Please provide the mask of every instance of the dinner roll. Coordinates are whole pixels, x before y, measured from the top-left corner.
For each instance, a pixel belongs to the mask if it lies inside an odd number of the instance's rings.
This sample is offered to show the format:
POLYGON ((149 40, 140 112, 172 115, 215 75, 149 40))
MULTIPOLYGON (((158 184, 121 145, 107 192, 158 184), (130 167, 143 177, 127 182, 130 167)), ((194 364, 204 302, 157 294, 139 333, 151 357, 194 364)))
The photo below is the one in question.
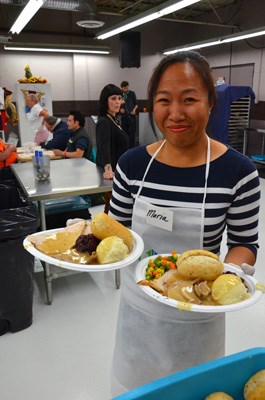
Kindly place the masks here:
POLYGON ((224 268, 223 264, 217 255, 211 252, 204 250, 197 249, 183 252, 179 257, 177 261, 177 268, 179 273, 188 279, 195 279, 199 278, 203 280, 212 281, 222 274, 224 268))
POLYGON ((247 400, 264 400, 265 398, 265 369, 262 369, 253 375, 246 383, 244 387, 244 399, 247 400))
POLYGON ((114 219, 103 212, 100 212, 93 217, 90 226, 91 230, 95 237, 101 240, 107 237, 112 236, 117 236, 122 239, 129 249, 130 251, 133 249, 134 239, 132 234, 130 230, 125 227, 120 223, 114 219))

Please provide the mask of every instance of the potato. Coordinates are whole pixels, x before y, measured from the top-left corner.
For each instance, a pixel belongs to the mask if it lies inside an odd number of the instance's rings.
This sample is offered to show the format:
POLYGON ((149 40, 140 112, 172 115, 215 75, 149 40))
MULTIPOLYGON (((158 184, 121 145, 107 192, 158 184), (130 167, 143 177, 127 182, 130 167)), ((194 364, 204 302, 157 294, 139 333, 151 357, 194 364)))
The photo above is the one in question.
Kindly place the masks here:
POLYGON ((244 399, 247 400, 264 400, 265 398, 265 369, 262 369, 253 375, 246 383, 244 387, 244 399))
POLYGON ((215 392, 210 394, 203 400, 234 400, 231 396, 224 392, 215 392))
POLYGON ((102 240, 97 247, 96 251, 96 255, 99 263, 102 264, 113 263, 122 260, 128 256, 129 255, 129 251, 128 246, 124 243, 122 239, 116 236, 111 236, 102 240))

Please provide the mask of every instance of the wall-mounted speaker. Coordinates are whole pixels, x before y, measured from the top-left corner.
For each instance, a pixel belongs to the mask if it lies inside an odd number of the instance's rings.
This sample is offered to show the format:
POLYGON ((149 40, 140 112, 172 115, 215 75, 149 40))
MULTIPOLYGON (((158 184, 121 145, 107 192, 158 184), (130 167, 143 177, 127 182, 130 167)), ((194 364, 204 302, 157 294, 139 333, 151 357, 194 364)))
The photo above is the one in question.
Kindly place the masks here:
POLYGON ((123 68, 132 68, 134 67, 139 68, 140 66, 140 55, 141 39, 140 32, 133 31, 125 32, 120 34, 120 67, 123 68))

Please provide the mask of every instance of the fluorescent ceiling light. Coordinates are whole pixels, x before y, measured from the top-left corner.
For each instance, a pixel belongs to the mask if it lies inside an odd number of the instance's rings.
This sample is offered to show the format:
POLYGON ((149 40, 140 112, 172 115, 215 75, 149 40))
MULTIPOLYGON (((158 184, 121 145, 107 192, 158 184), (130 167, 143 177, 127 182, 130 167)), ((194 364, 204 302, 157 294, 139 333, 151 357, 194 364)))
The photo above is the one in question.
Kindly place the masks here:
POLYGON ((231 35, 218 38, 211 39, 207 41, 204 41, 191 44, 166 50, 162 54, 168 55, 176 53, 181 51, 188 50, 198 49, 213 46, 236 41, 242 40, 259 36, 265 35, 265 27, 261 27, 254 30, 251 30, 234 34, 231 35))
POLYGON ((14 35, 15 33, 19 34, 21 31, 27 24, 35 14, 41 7, 43 4, 45 0, 29 0, 25 7, 24 7, 22 11, 13 25, 10 30, 14 35))
POLYGON ((115 25, 114 27, 104 31, 97 33, 96 37, 99 39, 105 39, 138 26, 146 23, 179 10, 186 7, 198 2, 202 0, 184 0, 174 1, 170 0, 160 5, 138 15, 134 17, 128 19, 119 24, 115 25))
POLYGON ((249 38, 260 36, 265 34, 265 28, 263 27, 261 31, 255 32, 250 33, 246 32, 245 33, 243 32, 238 36, 227 38, 221 39, 221 42, 225 43, 230 42, 238 41, 239 40, 243 40, 249 38))
POLYGON ((33 44, 32 44, 28 46, 24 44, 18 45, 20 44, 9 44, 4 46, 5 51, 6 50, 20 51, 35 52, 47 52, 66 53, 89 54, 106 54, 104 55, 110 54, 110 50, 106 47, 101 46, 103 47, 102 48, 98 47, 93 48, 88 46, 78 46, 74 47, 68 46, 52 47, 51 45, 41 46, 37 46, 33 44))

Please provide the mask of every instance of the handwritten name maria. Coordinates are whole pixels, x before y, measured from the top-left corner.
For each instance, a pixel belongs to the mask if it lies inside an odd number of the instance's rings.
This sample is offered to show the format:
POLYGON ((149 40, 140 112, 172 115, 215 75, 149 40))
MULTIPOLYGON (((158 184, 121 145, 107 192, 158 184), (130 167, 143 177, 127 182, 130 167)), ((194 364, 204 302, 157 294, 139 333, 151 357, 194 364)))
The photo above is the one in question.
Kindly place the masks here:
POLYGON ((147 216, 151 218, 157 219, 158 220, 163 220, 161 221, 169 222, 166 216, 162 214, 158 214, 155 210, 148 210, 147 216))

